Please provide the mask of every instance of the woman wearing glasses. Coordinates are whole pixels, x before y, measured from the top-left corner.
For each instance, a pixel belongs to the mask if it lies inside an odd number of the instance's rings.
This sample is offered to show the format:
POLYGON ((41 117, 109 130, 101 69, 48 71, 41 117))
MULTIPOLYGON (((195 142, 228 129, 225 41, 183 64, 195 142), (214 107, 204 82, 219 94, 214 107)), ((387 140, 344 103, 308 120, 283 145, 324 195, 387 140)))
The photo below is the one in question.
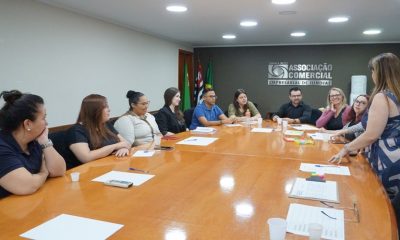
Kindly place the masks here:
POLYGON ((343 114, 343 122, 346 123, 343 128, 343 129, 335 131, 331 131, 334 135, 334 137, 344 136, 346 140, 352 141, 353 140, 364 132, 364 129, 361 123, 361 119, 363 115, 366 111, 368 106, 369 99, 369 95, 360 95, 355 99, 351 108, 348 108, 349 111, 345 111, 343 114))
POLYGON ((343 128, 344 123, 342 118, 344 111, 350 111, 351 107, 347 105, 346 97, 343 92, 340 88, 334 88, 336 87, 330 89, 327 98, 327 107, 321 116, 316 122, 316 126, 319 128, 323 128, 329 130, 338 130, 343 128))
POLYGON ((399 179, 400 171, 400 61, 398 57, 391 53, 383 53, 371 59, 369 65, 372 72, 372 77, 375 87, 371 96, 371 103, 368 112, 362 117, 362 123, 366 131, 353 141, 345 146, 339 153, 332 157, 329 161, 340 163, 343 157, 347 156, 349 152, 365 148, 367 159, 380 179, 393 205, 396 212, 398 223, 400 215, 400 183, 399 179))
POLYGON ((129 101, 129 110, 115 122, 114 127, 131 145, 136 146, 151 142, 154 140, 155 135, 161 135, 160 131, 153 115, 148 112, 148 107, 150 103, 148 99, 143 93, 129 90, 126 96, 129 101))

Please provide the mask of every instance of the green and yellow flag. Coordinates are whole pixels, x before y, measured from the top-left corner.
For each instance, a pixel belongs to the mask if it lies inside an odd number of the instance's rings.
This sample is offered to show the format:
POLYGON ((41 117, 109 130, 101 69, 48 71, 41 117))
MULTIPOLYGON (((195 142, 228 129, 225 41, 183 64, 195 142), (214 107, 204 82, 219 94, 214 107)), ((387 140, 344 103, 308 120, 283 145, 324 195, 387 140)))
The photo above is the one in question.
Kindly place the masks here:
POLYGON ((182 99, 181 110, 184 111, 191 108, 191 102, 189 81, 188 68, 187 64, 185 62, 184 67, 184 82, 182 95, 182 99))
POLYGON ((213 78, 212 62, 210 58, 208 65, 206 75, 205 84, 205 88, 212 88, 214 87, 213 78))

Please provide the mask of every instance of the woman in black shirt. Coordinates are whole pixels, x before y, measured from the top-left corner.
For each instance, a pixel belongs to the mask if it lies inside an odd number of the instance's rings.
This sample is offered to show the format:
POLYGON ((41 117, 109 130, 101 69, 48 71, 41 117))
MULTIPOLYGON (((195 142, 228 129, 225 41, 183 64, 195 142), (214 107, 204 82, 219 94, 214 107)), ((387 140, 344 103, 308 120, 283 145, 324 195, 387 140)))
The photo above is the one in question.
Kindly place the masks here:
POLYGON ((165 103, 164 107, 159 110, 155 117, 160 131, 164 136, 172 135, 181 132, 186 131, 185 123, 182 112, 179 109, 179 105, 181 100, 180 97, 180 93, 178 89, 173 87, 167 89, 164 93, 164 97, 165 103))

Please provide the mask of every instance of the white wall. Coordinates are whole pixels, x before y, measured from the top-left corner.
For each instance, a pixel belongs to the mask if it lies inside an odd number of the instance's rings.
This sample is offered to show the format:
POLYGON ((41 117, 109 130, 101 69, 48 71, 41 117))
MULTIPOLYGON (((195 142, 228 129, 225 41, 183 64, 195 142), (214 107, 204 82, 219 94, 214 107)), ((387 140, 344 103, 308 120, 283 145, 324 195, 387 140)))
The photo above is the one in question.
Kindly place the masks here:
POLYGON ((143 92, 151 101, 150 110, 156 110, 163 105, 163 93, 166 88, 173 86, 178 87, 178 48, 193 50, 189 47, 157 38, 112 24, 33 1, 25 0, 0 0, 0 91, 15 89, 40 95, 44 98, 46 104, 49 126, 54 126, 75 123, 82 98, 91 93, 102 94, 108 98, 112 116, 117 116, 125 112, 128 108, 128 103, 125 94, 129 89, 143 92))

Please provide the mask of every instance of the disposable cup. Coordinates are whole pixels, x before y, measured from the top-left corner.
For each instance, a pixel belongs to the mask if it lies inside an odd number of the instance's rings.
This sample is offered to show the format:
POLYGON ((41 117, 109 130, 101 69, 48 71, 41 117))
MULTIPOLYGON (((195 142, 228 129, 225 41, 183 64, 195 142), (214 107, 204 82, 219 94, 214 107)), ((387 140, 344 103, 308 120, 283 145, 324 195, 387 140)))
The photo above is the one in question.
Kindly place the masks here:
POLYGON ((262 118, 258 118, 257 121, 258 127, 261 128, 262 126, 262 118))
POLYGON ((74 182, 78 182, 79 180, 80 173, 78 172, 73 172, 69 175, 71 176, 71 181, 74 182))
POLYGON ((321 224, 315 223, 310 223, 308 226, 309 240, 320 240, 321 238, 323 227, 321 224))
POLYGON ((154 138, 154 143, 155 147, 159 147, 161 144, 161 136, 159 135, 155 135, 154 138))
POLYGON ((279 218, 269 218, 267 222, 268 222, 269 228, 270 240, 284 240, 286 235, 286 226, 287 224, 285 219, 279 218))

